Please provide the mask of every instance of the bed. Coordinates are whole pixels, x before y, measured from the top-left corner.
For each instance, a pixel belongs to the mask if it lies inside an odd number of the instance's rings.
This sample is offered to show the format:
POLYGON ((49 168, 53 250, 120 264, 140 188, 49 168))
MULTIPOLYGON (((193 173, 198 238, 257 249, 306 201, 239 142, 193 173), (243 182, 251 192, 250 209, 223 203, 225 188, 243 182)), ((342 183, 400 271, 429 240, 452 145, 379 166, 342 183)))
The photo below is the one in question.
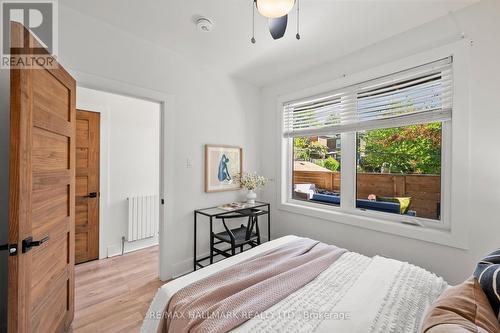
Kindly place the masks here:
MULTIPOLYGON (((346 252, 313 280, 267 309, 259 316, 254 317, 234 328, 231 332, 383 332, 419 332, 426 310, 448 286, 443 279, 421 268, 399 261, 376 256, 371 258, 352 252, 346 252)), ((183 288, 214 274, 276 248, 282 247, 301 238, 296 236, 285 236, 171 281, 160 288, 154 298, 142 326, 141 332, 162 332, 162 315, 173 295, 183 288)))

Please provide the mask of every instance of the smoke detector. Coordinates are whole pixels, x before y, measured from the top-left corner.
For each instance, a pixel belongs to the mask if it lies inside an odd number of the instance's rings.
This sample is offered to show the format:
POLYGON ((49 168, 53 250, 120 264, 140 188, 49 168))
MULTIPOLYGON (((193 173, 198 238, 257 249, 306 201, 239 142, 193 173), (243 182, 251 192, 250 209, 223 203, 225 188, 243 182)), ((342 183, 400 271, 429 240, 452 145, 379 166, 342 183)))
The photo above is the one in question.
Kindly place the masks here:
POLYGON ((198 30, 202 32, 209 32, 213 30, 213 26, 214 26, 213 22, 209 19, 205 17, 201 17, 196 19, 196 25, 198 30))

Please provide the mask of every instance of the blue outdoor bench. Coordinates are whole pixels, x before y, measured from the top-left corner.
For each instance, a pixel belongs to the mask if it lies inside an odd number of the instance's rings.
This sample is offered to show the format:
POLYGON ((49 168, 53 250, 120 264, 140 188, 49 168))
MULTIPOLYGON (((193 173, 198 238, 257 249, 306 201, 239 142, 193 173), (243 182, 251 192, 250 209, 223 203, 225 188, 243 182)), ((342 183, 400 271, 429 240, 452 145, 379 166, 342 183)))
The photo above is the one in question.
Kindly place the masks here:
MULTIPOLYGON (((362 209, 366 209, 390 213, 400 214, 400 204, 398 203, 388 202, 374 201, 362 199, 356 199, 356 207, 362 209)), ((322 202, 336 205, 340 205, 340 196, 338 196, 323 194, 315 193, 310 201, 322 202)))

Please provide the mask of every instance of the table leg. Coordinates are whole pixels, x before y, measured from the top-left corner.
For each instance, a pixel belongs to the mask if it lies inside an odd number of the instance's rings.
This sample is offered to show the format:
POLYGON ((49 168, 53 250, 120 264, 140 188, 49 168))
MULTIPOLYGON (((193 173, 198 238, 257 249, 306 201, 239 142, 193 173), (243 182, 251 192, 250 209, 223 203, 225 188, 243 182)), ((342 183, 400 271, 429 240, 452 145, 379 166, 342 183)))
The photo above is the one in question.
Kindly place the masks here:
POLYGON ((197 214, 198 213, 194 212, 194 257, 193 259, 194 271, 196 271, 197 267, 196 259, 197 255, 196 256, 197 247, 196 249, 197 243, 197 214))
POLYGON ((212 235, 213 233, 213 227, 212 225, 213 219, 214 218, 210 217, 210 264, 213 264, 213 252, 214 240, 212 235))
POLYGON ((271 224, 270 222, 271 218, 271 214, 270 205, 268 205, 268 241, 271 241, 271 224))

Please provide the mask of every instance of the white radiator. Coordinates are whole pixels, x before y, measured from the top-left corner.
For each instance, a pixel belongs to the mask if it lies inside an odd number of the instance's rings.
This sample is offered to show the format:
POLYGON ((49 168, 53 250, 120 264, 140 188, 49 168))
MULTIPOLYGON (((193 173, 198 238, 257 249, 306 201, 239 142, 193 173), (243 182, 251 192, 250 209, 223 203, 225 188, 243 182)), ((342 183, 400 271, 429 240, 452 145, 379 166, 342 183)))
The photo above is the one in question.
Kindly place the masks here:
POLYGON ((159 226, 159 197, 156 195, 148 195, 144 196, 128 197, 128 228, 127 241, 130 242, 155 236, 158 232, 159 226))

